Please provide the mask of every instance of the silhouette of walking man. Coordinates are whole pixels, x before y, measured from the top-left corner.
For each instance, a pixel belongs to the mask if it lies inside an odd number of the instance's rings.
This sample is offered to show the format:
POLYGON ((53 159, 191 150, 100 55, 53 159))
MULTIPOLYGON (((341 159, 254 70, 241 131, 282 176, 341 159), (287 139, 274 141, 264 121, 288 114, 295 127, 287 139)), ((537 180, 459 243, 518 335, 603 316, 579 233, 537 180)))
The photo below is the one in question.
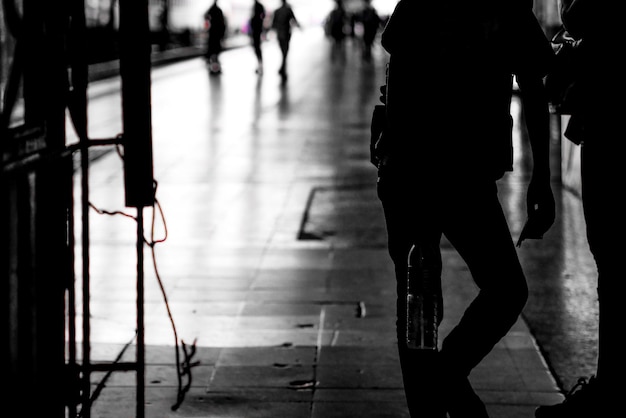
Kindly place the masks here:
POLYGON ((623 305, 626 288, 622 258, 626 251, 624 238, 626 234, 622 206, 616 201, 626 182, 623 160, 626 149, 621 121, 626 111, 623 82, 626 66, 622 57, 621 31, 623 15, 608 7, 609 3, 599 1, 577 0, 561 0, 560 5, 561 20, 570 35, 581 42, 581 59, 580 78, 576 81, 578 102, 574 107, 565 133, 568 138, 580 143, 582 200, 588 245, 596 263, 599 315, 598 350, 595 376, 581 377, 562 403, 538 407, 534 415, 538 418, 615 417, 623 413, 623 378, 626 372, 622 339, 622 331, 625 317, 623 305))
POLYGON ((335 0, 336 5, 326 18, 325 27, 326 35, 332 40, 331 53, 331 58, 333 61, 337 59, 344 60, 344 41, 346 37, 345 28, 347 22, 348 16, 344 6, 343 0, 335 0))
POLYGON ((218 0, 214 0, 213 4, 209 8, 204 15, 207 28, 208 39, 207 42, 207 48, 205 57, 209 66, 209 70, 211 74, 217 74, 221 72, 221 65, 219 60, 219 56, 223 48, 222 42, 226 32, 226 21, 222 10, 218 5, 218 0))
POLYGON ((376 9, 372 5, 370 0, 363 0, 364 4, 363 8, 358 15, 358 19, 363 26, 363 36, 362 34, 363 47, 362 56, 365 61, 370 61, 372 56, 372 50, 373 44, 381 24, 381 19, 376 9))
MULTIPOLYGON (((464 1, 446 2, 420 2, 400 0, 382 34, 382 45, 390 54, 387 82, 383 88, 384 118, 382 131, 372 149, 372 162, 378 166, 378 194, 383 206, 388 234, 388 250, 395 267, 397 286, 397 337, 406 398, 411 417, 445 418, 488 418, 486 406, 470 385, 469 375, 516 322, 528 296, 528 288, 497 193, 497 180, 512 169, 512 119, 510 113, 513 74, 523 76, 526 95, 523 105, 533 111, 527 121, 533 158, 533 172, 526 196, 529 216, 537 220, 526 232, 526 238, 541 238, 554 222, 554 200, 550 184, 548 106, 541 82, 553 55, 546 36, 529 36, 529 31, 538 25, 531 9, 517 3, 487 6, 464 1), (439 249, 441 237, 446 238, 466 264, 479 292, 437 349, 423 350, 409 348, 407 341, 407 259, 412 246, 434 248, 431 275, 440 277, 442 268, 439 249), (443 22, 430 16, 443 16, 443 22)), ((440 311, 437 326, 444 314, 440 311)))
POLYGON ((280 7, 274 11, 272 23, 272 28, 275 30, 282 56, 281 66, 278 73, 285 79, 287 76, 287 59, 292 33, 292 27, 295 26, 299 27, 300 25, 294 14, 293 9, 286 0, 282 0, 282 3, 280 7))
POLYGON ((262 3, 257 0, 254 0, 251 17, 249 22, 253 47, 255 55, 257 59, 257 67, 256 71, 260 76, 263 72, 263 56, 261 47, 263 34, 265 29, 264 25, 266 14, 266 10, 262 3))

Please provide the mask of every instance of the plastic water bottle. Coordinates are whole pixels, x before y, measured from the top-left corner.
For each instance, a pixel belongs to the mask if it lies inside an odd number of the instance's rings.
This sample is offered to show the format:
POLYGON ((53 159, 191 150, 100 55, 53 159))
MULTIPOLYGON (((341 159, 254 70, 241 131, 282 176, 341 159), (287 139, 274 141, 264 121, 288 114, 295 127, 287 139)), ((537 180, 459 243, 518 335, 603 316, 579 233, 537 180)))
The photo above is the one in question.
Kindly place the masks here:
POLYGON ((434 245, 416 244, 411 248, 408 259, 406 341, 408 349, 431 350, 438 350, 438 327, 441 321, 442 309, 441 282, 441 258, 438 243, 434 245))

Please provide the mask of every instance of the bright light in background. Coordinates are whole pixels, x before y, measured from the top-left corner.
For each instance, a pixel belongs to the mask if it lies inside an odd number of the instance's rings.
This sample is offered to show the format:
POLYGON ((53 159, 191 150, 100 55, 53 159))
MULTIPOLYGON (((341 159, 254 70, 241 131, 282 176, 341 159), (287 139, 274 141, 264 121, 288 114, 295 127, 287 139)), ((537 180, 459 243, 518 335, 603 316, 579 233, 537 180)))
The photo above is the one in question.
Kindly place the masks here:
POLYGON ((372 5, 378 12, 382 16, 391 14, 395 8, 399 0, 372 0, 372 5))
MULTIPOLYGON (((312 25, 321 24, 328 14, 335 6, 335 0, 288 0, 294 9, 294 13, 302 22, 302 24, 307 24, 312 25)), ((378 12, 380 16, 390 15, 398 2, 398 0, 372 0, 372 5, 378 12)), ((362 0, 344 0, 347 11, 355 11, 361 9, 364 3, 362 0)), ((280 5, 280 0, 272 0, 273 7, 268 7, 268 10, 272 10, 280 5)))
MULTIPOLYGON (((176 3, 181 7, 172 7, 170 11, 170 20, 174 27, 188 27, 196 29, 202 29, 204 25, 203 13, 213 4, 213 0, 180 0, 176 3)), ((294 13, 303 26, 311 26, 320 25, 335 5, 335 0, 288 0, 294 9, 294 13)), ((218 4, 223 10, 229 22, 232 27, 244 27, 252 11, 253 0, 218 0, 218 4)), ((381 16, 389 15, 399 0, 372 0, 372 4, 381 16)), ((282 0, 260 0, 269 13, 280 6, 282 0)), ((361 9, 363 0, 344 0, 346 9, 350 11, 361 9)))

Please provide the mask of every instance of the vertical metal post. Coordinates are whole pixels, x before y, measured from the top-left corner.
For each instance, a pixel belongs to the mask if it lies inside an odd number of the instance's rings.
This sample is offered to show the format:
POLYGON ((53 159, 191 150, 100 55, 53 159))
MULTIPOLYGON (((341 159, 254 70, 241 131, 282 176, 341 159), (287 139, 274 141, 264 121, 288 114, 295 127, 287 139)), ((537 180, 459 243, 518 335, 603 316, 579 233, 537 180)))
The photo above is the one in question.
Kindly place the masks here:
POLYGON ((75 277, 74 263, 75 261, 75 239, 74 235, 75 231, 74 200, 74 192, 73 169, 72 164, 69 164, 68 173, 70 185, 70 192, 68 193, 67 214, 67 229, 68 245, 70 258, 69 263, 69 281, 67 284, 67 314, 68 318, 67 322, 68 332, 68 357, 70 390, 71 396, 68 403, 68 410, 70 417, 75 417, 77 413, 77 391, 81 389, 78 385, 79 380, 77 374, 76 335, 76 306, 75 277))
MULTIPOLYGON (((81 177, 81 237, 82 277, 82 361, 80 386, 81 392, 81 416, 87 418, 91 417, 91 357, 90 336, 91 332, 90 321, 90 230, 89 183, 89 148, 87 110, 87 64, 84 57, 86 37, 85 9, 84 0, 72 0, 70 4, 70 22, 68 45, 71 67, 70 104, 69 108, 79 137, 81 177)), ((74 319, 70 315, 70 320, 74 319)))
POLYGON ((145 402, 145 345, 144 322, 144 248, 143 207, 154 205, 154 194, 152 156, 151 105, 151 51, 148 6, 147 0, 120 0, 120 72, 122 84, 124 171, 126 206, 137 208, 137 335, 136 358, 136 418, 143 418, 145 402))
POLYGON ((145 345, 144 322, 144 256, 143 251, 144 247, 143 230, 143 208, 139 207, 137 210, 137 300, 137 335, 136 358, 137 365, 136 380, 136 418, 144 418, 145 392, 145 345))
POLYGON ((81 416, 85 418, 90 418, 91 401, 90 382, 91 369, 90 346, 90 254, 89 247, 90 243, 89 200, 89 160, 88 153, 89 147, 86 137, 82 144, 80 153, 81 157, 81 204, 82 226, 82 337, 82 401, 81 416))
POLYGON ((124 167, 126 206, 139 208, 154 205, 151 111, 151 49, 148 10, 148 4, 146 0, 119 0, 120 10, 120 72, 122 84, 124 167))

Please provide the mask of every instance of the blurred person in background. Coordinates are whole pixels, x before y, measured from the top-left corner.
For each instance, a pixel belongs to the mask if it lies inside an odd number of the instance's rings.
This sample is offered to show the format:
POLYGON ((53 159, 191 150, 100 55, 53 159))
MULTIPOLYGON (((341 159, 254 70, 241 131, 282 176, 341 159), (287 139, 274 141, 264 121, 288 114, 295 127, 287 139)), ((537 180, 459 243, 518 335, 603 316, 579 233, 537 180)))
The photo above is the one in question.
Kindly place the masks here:
POLYGON ((292 33, 292 27, 300 27, 300 24, 296 18, 292 8, 286 0, 282 0, 282 3, 280 7, 274 11, 272 21, 272 28, 276 33, 277 38, 282 56, 281 66, 279 70, 279 73, 283 79, 287 78, 287 60, 292 33))
POLYGON ((263 4, 259 0, 254 0, 251 16, 249 21, 250 33, 252 40, 253 49, 257 60, 256 74, 262 75, 263 71, 263 56, 261 47, 265 30, 265 26, 266 10, 263 4))
POLYGON ((335 6, 328 15, 325 21, 325 30, 326 36, 332 41, 331 50, 331 58, 333 61, 338 60, 344 61, 345 57, 344 45, 346 36, 346 26, 349 22, 348 19, 348 15, 344 6, 343 0, 335 0, 335 6))
POLYGON ((220 64, 219 56, 223 49, 222 43, 226 32, 226 21, 222 10, 218 5, 218 0, 214 0, 213 4, 210 7, 204 14, 205 24, 207 31, 208 38, 207 41, 207 47, 205 57, 209 67, 210 74, 217 74, 221 73, 221 62, 220 64))
POLYGON ((362 26, 362 45, 363 49, 362 54, 363 61, 370 62, 372 55, 372 48, 377 34, 382 25, 382 21, 376 9, 372 5, 372 0, 363 0, 363 7, 356 17, 358 21, 362 26))

